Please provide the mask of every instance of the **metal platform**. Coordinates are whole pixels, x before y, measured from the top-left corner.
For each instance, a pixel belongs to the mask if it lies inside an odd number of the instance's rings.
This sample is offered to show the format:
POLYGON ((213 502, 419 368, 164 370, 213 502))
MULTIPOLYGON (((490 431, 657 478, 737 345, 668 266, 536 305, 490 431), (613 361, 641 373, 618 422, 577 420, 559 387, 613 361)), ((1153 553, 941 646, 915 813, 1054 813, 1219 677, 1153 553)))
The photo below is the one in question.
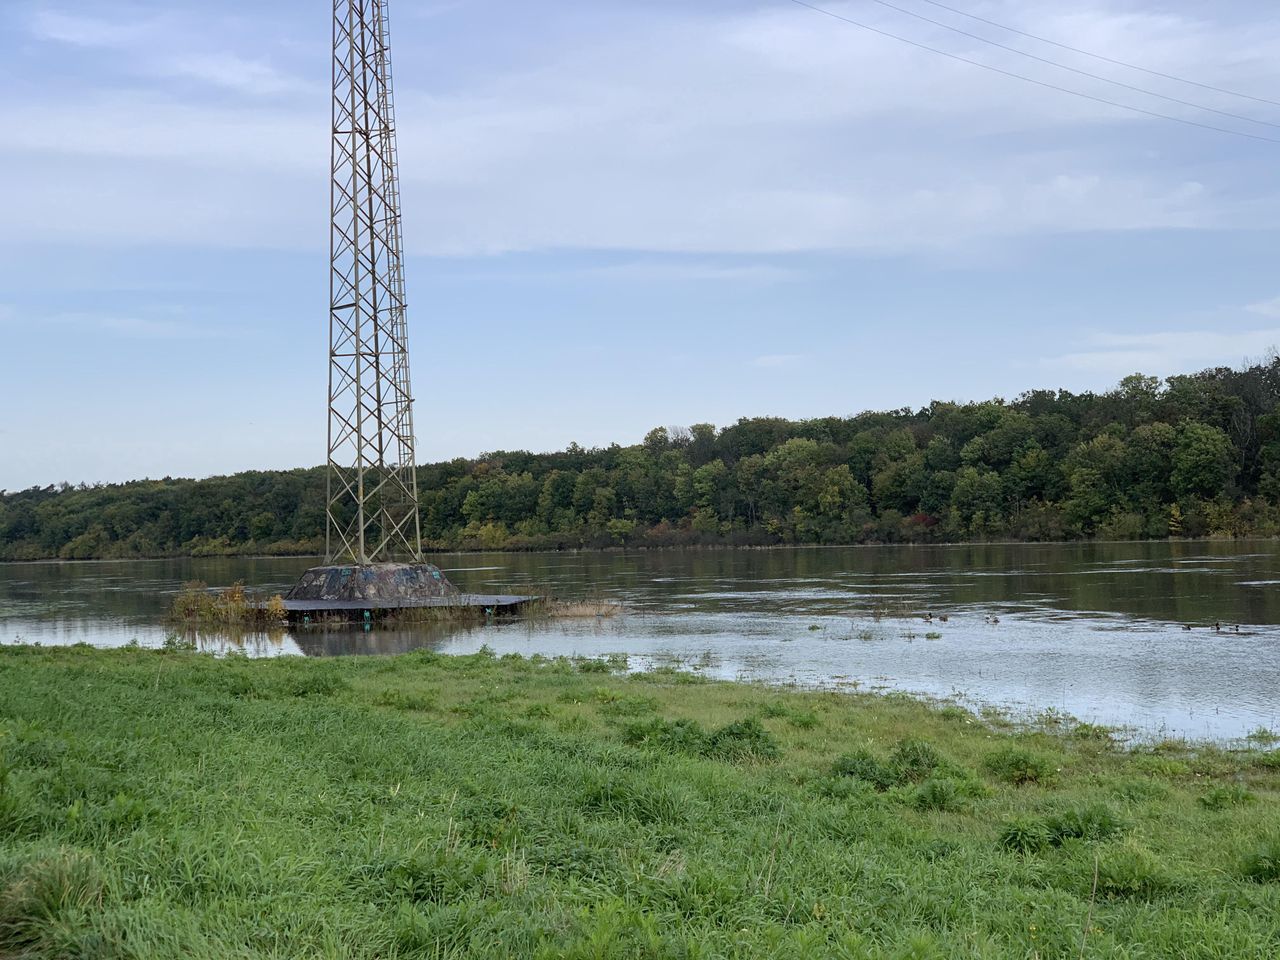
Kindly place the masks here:
POLYGON ((454 608, 479 609, 495 613, 510 613, 539 598, 535 596, 507 595, 459 594, 439 597, 409 598, 402 597, 371 599, 286 599, 283 604, 290 615, 337 613, 358 613, 364 611, 387 613, 402 610, 443 607, 454 608))

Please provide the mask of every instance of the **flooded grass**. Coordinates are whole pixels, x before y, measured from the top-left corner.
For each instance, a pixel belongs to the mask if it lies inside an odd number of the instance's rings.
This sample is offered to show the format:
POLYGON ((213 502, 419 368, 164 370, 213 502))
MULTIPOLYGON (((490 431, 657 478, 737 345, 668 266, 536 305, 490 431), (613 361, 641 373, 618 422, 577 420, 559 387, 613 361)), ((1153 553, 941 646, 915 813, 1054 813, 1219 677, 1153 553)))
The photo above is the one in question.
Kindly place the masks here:
POLYGON ((203 582, 193 581, 185 584, 172 602, 169 619, 171 623, 187 628, 213 627, 262 629, 283 624, 287 617, 283 597, 276 595, 259 597, 249 592, 241 581, 221 589, 211 589, 203 582))
POLYGON ((1234 749, 1171 742, 1122 751, 1108 737, 1062 730, 998 729, 969 712, 898 697, 809 692, 717 682, 673 669, 628 674, 626 658, 582 660, 428 654, 334 660, 218 658, 180 650, 0 647, 0 957, 257 957, 812 958, 1267 958, 1280 955, 1280 765, 1270 744, 1234 749))

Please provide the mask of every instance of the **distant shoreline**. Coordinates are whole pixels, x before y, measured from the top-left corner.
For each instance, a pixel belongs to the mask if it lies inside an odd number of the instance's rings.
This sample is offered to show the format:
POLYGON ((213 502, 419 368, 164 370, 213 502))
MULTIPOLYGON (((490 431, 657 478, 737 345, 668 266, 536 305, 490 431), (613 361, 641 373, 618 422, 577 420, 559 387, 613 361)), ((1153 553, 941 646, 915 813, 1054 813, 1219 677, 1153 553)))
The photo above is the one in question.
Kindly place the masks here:
MULTIPOLYGON (((674 545, 642 545, 521 549, 515 548, 462 548, 424 549, 424 557, 456 555, 463 556, 487 554, 527 555, 665 553, 729 551, 738 552, 768 552, 790 550, 818 551, 825 550, 900 548, 923 549, 1008 546, 1033 547, 1173 543, 1184 544, 1234 543, 1277 543, 1280 536, 1253 535, 1233 537, 1043 540, 995 540, 944 542, 854 543, 830 544, 730 544, 698 543, 674 545)), ((323 553, 279 553, 178 554, 128 557, 71 558, 43 557, 19 559, 0 559, 0 565, 118 563, 203 560, 324 560, 323 553)))

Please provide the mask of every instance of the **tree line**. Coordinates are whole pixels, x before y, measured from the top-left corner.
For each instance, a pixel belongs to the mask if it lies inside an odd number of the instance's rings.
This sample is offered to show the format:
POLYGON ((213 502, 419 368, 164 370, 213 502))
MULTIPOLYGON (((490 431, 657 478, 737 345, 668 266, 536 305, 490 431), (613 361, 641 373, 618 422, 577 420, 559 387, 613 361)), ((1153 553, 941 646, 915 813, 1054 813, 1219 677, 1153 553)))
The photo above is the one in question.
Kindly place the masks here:
MULTIPOLYGON (((433 549, 554 549, 619 546, 814 544, 1263 536, 1280 534, 1280 357, 1239 369, 1219 368, 1163 379, 1134 374, 1106 393, 1033 390, 1010 401, 955 403, 799 421, 770 417, 748 418, 720 430, 710 424, 654 429, 637 445, 547 452, 501 451, 419 468, 424 537, 433 549)), ((165 478, 104 485, 63 485, 0 493, 0 560, 319 553, 323 550, 325 475, 323 468, 251 472, 199 480, 165 478)))

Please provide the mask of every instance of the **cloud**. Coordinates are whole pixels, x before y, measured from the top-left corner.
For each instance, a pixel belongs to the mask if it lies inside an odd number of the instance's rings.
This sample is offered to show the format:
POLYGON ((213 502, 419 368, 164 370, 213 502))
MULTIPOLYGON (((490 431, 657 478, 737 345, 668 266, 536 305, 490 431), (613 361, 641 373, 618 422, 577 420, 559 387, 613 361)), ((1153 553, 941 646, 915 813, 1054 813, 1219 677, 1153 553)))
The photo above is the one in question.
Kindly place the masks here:
POLYGON ((1088 338, 1087 348, 1044 360, 1047 366, 1112 376, 1121 376, 1136 372, 1197 370, 1222 365, 1236 365, 1250 358, 1272 354, 1280 343, 1280 328, 1265 328, 1228 332, 1206 330, 1123 334, 1097 332, 1088 338))
POLYGON ((256 96, 271 95, 313 88, 297 78, 290 76, 264 62, 246 59, 230 53, 212 53, 186 56, 157 61, 156 68, 160 73, 194 79, 216 86, 256 96))
POLYGON ((123 338, 152 340, 203 339, 219 336, 219 331, 177 320, 96 314, 84 312, 68 312, 46 317, 46 323, 66 325, 86 330, 95 330, 123 338))
MULTIPOLYGON (((464 3, 426 30, 411 17, 397 23, 397 103, 409 251, 463 256, 566 249, 709 256, 815 252, 953 254, 987 242, 1066 233, 1271 227, 1280 211, 1268 148, 1149 121, 930 56, 795 7, 691 12, 682 4, 604 5, 589 18, 558 11, 526 21, 513 5, 502 43, 492 44, 492 9, 464 3)), ((122 51, 115 71, 82 90, 58 89, 1 103, 0 173, 26 184, 28 197, 6 214, 11 236, 62 242, 198 242, 216 246, 320 246, 328 134, 325 50, 302 44, 294 71, 274 59, 297 32, 265 21, 260 34, 234 34, 206 7, 202 12, 132 23, 54 13, 35 19, 43 36, 66 44, 122 51), (136 76, 196 79, 204 91, 159 82, 139 93, 136 76), (74 217, 52 217, 70 183, 77 183, 74 217)), ((1262 89, 1278 80, 1280 23, 1218 23, 1159 7, 1124 14, 1005 0, 988 13, 1044 35, 1078 37, 1106 53, 1226 85, 1262 89)), ((767 272, 732 266, 688 267, 687 278, 765 280, 767 272)))
POLYGON ((154 20, 132 20, 119 10, 111 20, 48 9, 37 10, 30 23, 30 31, 36 38, 90 48, 125 48, 144 40, 156 32, 157 24, 154 20))
POLYGON ((83 48, 117 52, 122 58, 122 68, 131 73, 154 77, 183 78, 254 96, 268 96, 308 89, 308 85, 263 60, 216 48, 218 30, 207 22, 196 24, 180 20, 175 15, 139 17, 117 7, 110 19, 53 10, 38 10, 30 21, 30 32, 36 38, 83 48))
POLYGON ((755 357, 750 361, 750 365, 757 368, 770 369, 777 369, 797 366, 805 360, 807 356, 800 354, 769 354, 755 357))
POLYGON ((1246 307, 1247 311, 1264 316, 1280 318, 1280 296, 1270 300, 1252 304, 1246 307))
POLYGON ((640 260, 579 270, 579 275, 596 278, 659 282, 673 281, 746 283, 751 284, 771 284, 794 281, 803 277, 800 271, 768 264, 755 263, 745 264, 726 264, 693 260, 686 262, 665 262, 640 260))

